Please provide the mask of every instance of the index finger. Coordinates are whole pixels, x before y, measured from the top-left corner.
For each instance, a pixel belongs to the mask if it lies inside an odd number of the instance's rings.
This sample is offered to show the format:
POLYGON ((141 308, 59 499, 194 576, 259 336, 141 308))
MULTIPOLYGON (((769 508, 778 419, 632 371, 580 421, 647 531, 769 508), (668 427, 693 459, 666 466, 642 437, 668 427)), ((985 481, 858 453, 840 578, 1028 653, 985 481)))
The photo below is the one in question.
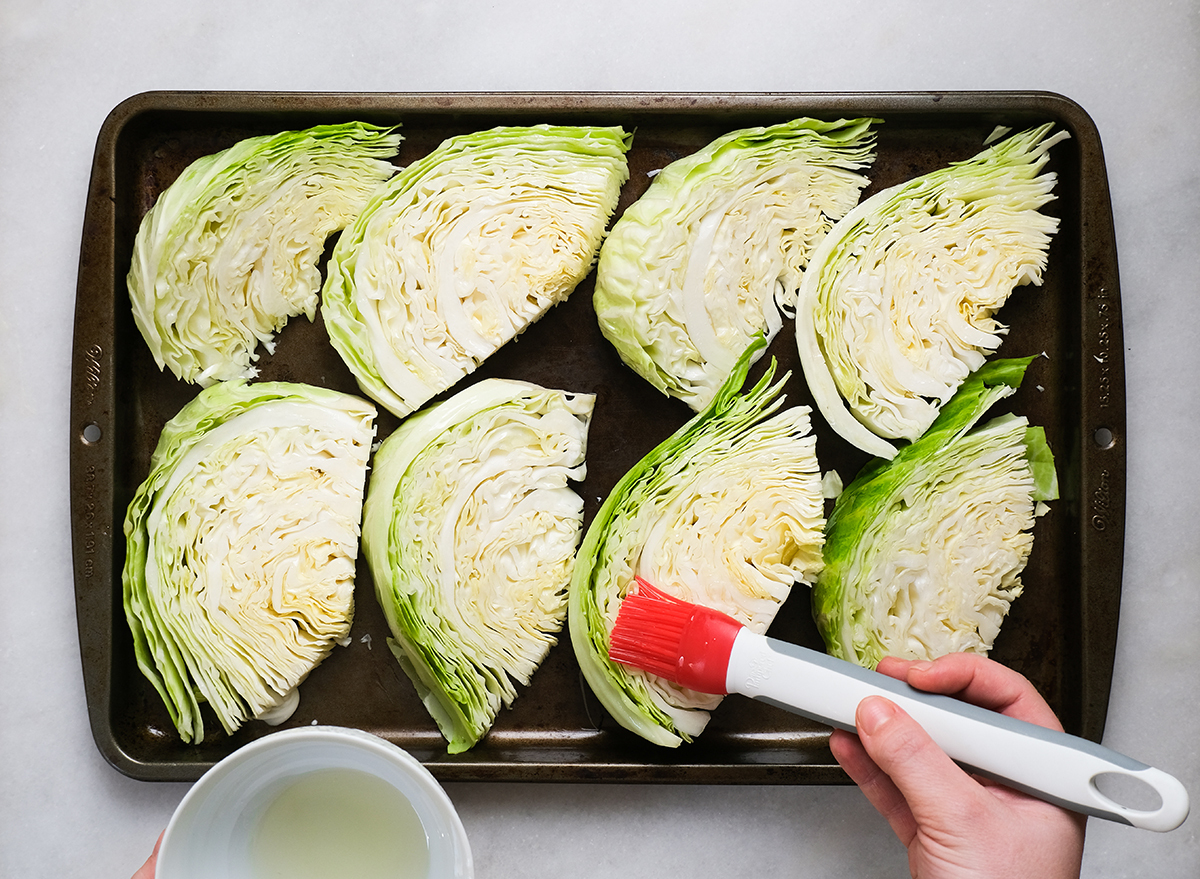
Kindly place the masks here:
POLYGON ((891 677, 906 681, 917 689, 951 696, 1008 716, 1059 731, 1063 728, 1056 715, 1029 680, 1019 673, 979 654, 955 653, 940 657, 932 662, 905 660, 889 656, 880 661, 876 670, 891 677))

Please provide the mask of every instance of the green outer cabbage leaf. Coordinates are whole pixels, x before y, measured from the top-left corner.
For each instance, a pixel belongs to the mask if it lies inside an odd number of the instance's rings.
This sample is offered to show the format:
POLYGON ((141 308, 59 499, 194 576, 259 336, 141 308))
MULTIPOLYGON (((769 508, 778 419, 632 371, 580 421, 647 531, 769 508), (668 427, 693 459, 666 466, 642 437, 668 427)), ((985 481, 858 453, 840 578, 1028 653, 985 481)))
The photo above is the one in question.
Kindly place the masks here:
POLYGON ((364 510, 363 549, 390 629, 392 650, 447 740, 450 754, 468 750, 490 729, 501 706, 510 706, 518 694, 514 682, 526 685, 554 643, 566 615, 566 590, 582 528, 583 502, 567 483, 585 478, 586 437, 595 398, 510 380, 486 379, 406 419, 377 451, 364 510))
POLYGON ((124 525, 127 547, 122 579, 124 606, 139 667, 160 694, 181 737, 187 742, 204 740, 200 702, 209 702, 228 734, 250 717, 264 717, 295 697, 295 689, 336 644, 347 640, 353 616, 353 585, 367 464, 374 431, 375 406, 356 397, 309 385, 231 380, 204 390, 165 425, 151 460, 149 473, 129 505, 124 525))
POLYGON ((273 352, 274 334, 294 315, 315 317, 320 281, 318 265, 327 237, 347 225, 365 204, 371 193, 397 169, 386 159, 396 154, 401 137, 390 130, 355 122, 245 139, 224 151, 197 159, 163 192, 140 223, 127 282, 134 318, 160 369, 167 367, 180 379, 205 386, 221 380, 255 377, 258 343, 273 352))
POLYGON ((363 392, 402 418, 474 371, 484 360, 569 295, 591 269, 628 173, 626 155, 632 138, 619 128, 539 125, 532 127, 502 127, 451 138, 388 182, 341 237, 329 262, 321 309, 333 345, 350 368, 363 392))
POLYGON ((833 429, 850 443, 878 457, 891 458, 897 449, 889 439, 915 440, 925 431, 964 379, 998 348, 1006 328, 993 316, 1019 284, 1040 285, 1057 219, 1038 212, 1051 198, 1057 175, 1041 172, 1051 147, 1070 135, 1045 125, 1009 137, 975 156, 872 195, 840 220, 817 248, 802 282, 796 314, 797 341, 803 370, 817 405, 833 429))
POLYGON ((791 313, 809 256, 833 224, 855 205, 868 179, 856 172, 873 162, 873 118, 825 122, 802 117, 779 125, 731 131, 696 153, 669 164, 656 175, 647 190, 616 222, 599 255, 594 301, 600 329, 630 367, 663 393, 681 399, 698 412, 710 402, 753 337, 765 333, 768 343, 782 326, 782 312, 791 313))
POLYGON ((711 404, 646 456, 617 483, 591 523, 578 553, 570 587, 568 621, 574 651, 586 679, 600 702, 623 727, 658 745, 674 747, 699 735, 721 697, 689 691, 663 680, 609 660, 608 639, 619 608, 637 575, 688 601, 723 610, 756 632, 764 632, 796 581, 811 583, 821 566, 823 507, 820 476, 807 406, 780 410, 782 381, 773 385, 774 362, 756 385, 744 394, 738 393, 752 363, 766 343, 761 335, 744 353, 711 404))
POLYGON ((977 422, 994 403, 1016 391, 1032 358, 992 361, 968 377, 928 431, 914 443, 901 448, 893 460, 872 459, 837 499, 826 529, 825 565, 812 592, 814 618, 831 654, 871 668, 886 654, 926 660, 951 652, 989 652, 1011 603, 1022 591, 1020 576, 1032 547, 1034 521, 1046 501, 1059 497, 1053 458, 1042 428, 1030 426, 1025 418, 1006 414, 975 428, 977 422))

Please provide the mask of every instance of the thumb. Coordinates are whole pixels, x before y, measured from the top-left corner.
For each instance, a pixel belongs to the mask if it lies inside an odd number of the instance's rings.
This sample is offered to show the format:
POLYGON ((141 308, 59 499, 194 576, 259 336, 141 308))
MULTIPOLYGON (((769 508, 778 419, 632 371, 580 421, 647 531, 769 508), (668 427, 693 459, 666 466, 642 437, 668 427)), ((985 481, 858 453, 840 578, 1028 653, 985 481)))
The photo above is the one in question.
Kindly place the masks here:
POLYGON ((952 827, 964 819, 964 814, 976 811, 963 807, 983 795, 983 789, 971 777, 949 758, 922 727, 898 706, 881 696, 871 696, 862 700, 856 711, 856 728, 863 747, 879 768, 886 773, 904 797, 918 826, 952 827))
POLYGON ((147 860, 139 870, 133 874, 132 879, 154 879, 156 872, 157 859, 165 830, 159 834, 151 854, 147 860))

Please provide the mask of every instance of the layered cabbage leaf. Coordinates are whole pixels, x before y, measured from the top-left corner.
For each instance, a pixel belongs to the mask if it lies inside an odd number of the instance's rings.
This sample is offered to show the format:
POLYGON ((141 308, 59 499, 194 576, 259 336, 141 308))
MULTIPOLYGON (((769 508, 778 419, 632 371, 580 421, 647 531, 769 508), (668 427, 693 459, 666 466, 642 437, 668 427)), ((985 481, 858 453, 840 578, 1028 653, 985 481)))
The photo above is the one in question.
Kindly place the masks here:
POLYGON ((989 653, 1011 604, 1022 592, 1021 574, 1032 550, 1034 520, 1059 493, 1054 461, 1043 430, 1017 415, 1003 414, 980 426, 975 425, 988 409, 1017 389, 1032 358, 993 360, 968 377, 928 431, 913 444, 902 447, 893 460, 873 459, 837 498, 826 529, 825 565, 812 592, 814 618, 831 654, 870 668, 886 655, 929 660, 951 652, 989 653))
POLYGON ((807 407, 782 408, 782 381, 774 383, 774 362, 750 390, 739 394, 752 361, 766 344, 761 336, 746 349, 711 404, 644 457, 615 486, 592 521, 578 553, 570 587, 569 626, 574 651, 589 686, 613 718, 625 728, 660 746, 674 747, 701 734, 721 697, 698 693, 609 659, 609 637, 620 607, 638 576, 681 599, 722 610, 758 633, 765 631, 796 582, 811 583, 820 569, 824 519, 821 481, 807 407))
POLYGON ((897 452, 893 440, 914 441, 927 429, 964 379, 998 348, 1007 328, 994 316, 1018 285, 1040 284, 1058 219, 1039 210, 1052 199, 1056 173, 1042 173, 1052 147, 1069 136, 1047 124, 1005 138, 972 157, 875 193, 843 217, 817 247, 802 283, 796 313, 796 333, 802 368, 819 409, 836 432, 853 445, 878 457, 890 458, 897 452))
POLYGON ((404 169, 377 194, 339 240, 330 259, 321 308, 332 343, 355 376, 364 393, 403 418, 455 384, 569 294, 590 271, 628 173, 626 154, 632 139, 619 127, 530 126, 504 127, 453 137, 404 169))
POLYGON ((586 476, 586 440, 595 398, 506 379, 488 378, 405 419, 377 450, 364 510, 363 549, 391 634, 390 647, 448 742, 450 754, 470 749, 489 731, 501 707, 511 705, 518 695, 516 684, 527 685, 553 644, 566 616, 566 591, 582 529, 583 501, 567 484, 586 476))
POLYGON ((149 473, 129 505, 124 523, 127 550, 122 574, 124 607, 139 667, 160 694, 183 741, 200 742, 205 736, 200 704, 207 701, 228 734, 249 718, 281 720, 296 706, 298 686, 335 645, 347 641, 354 611, 353 590, 367 463, 374 434, 375 407, 363 399, 326 389, 294 383, 249 383, 236 378, 205 389, 165 425, 151 460, 149 473))
POLYGON ((860 172, 874 160, 872 118, 826 122, 801 117, 781 124, 731 131, 695 153, 668 164, 653 179, 645 193, 621 215, 604 243, 598 260, 594 304, 600 327, 626 364, 663 393, 681 399, 697 412, 707 406, 755 336, 775 337, 795 305, 801 278, 812 252, 832 226, 856 204, 867 180, 860 172))
POLYGON ((321 281, 318 265, 327 238, 353 220, 374 190, 397 170, 387 159, 395 155, 401 138, 390 129, 354 122, 248 138, 223 151, 195 160, 162 192, 139 225, 127 284, 135 321, 160 369, 168 368, 179 378, 205 387, 222 380, 255 377, 258 344, 273 352, 275 333, 294 315, 315 318, 321 281))

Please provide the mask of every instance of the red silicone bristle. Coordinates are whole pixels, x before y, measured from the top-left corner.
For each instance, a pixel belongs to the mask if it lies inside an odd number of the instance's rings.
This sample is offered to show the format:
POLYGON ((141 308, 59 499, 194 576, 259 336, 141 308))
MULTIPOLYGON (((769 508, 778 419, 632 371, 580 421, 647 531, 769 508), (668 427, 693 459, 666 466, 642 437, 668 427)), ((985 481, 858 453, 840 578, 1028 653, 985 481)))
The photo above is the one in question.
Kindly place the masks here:
POLYGON ((610 636, 609 657, 614 661, 637 667, 656 675, 671 678, 678 667, 683 634, 693 615, 693 606, 667 595, 638 577, 639 591, 629 593, 624 600, 610 636))
POLYGON ((716 610, 683 601, 666 594, 638 577, 639 591, 627 595, 618 614, 610 639, 609 656, 613 661, 636 667, 694 690, 715 694, 727 692, 726 675, 733 644, 742 626, 736 620, 716 610))

